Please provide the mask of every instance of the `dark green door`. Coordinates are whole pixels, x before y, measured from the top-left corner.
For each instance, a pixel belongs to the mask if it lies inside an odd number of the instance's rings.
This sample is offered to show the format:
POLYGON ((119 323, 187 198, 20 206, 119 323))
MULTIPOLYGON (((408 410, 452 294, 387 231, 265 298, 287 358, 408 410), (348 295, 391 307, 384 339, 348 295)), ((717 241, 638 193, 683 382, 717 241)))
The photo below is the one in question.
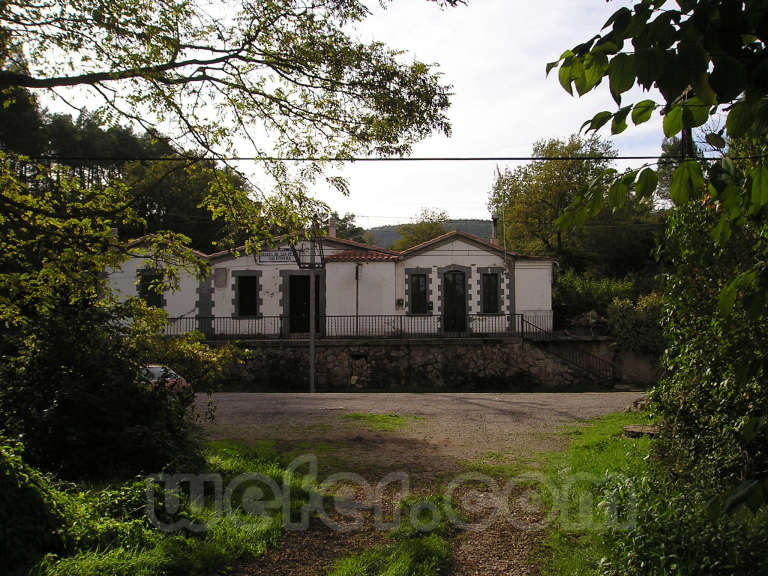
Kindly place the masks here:
MULTIPOLYGON (((309 333, 310 295, 310 275, 291 275, 289 278, 289 333, 309 333)), ((322 312, 320 308, 320 293, 321 283, 316 276, 315 304, 316 302, 316 329, 319 333, 320 327, 320 316, 322 312)))
POLYGON ((465 332, 467 328, 467 310, 466 277, 464 272, 458 271, 450 271, 443 274, 443 309, 444 331, 449 332, 465 332))
POLYGON ((289 329, 291 333, 304 333, 309 332, 309 276, 305 275, 291 275, 289 279, 289 329))

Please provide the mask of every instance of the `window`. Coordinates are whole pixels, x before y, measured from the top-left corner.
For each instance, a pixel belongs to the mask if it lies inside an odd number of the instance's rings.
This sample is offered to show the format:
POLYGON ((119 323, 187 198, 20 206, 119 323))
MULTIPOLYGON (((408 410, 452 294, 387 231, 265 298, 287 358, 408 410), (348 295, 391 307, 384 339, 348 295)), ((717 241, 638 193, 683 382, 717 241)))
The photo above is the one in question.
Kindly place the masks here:
POLYGON ((236 279, 236 298, 237 306, 236 311, 238 316, 258 316, 258 300, 259 280, 258 276, 238 276, 236 279))
POLYGON ((409 285, 409 296, 410 314, 426 314, 428 309, 427 298, 427 274, 413 274, 409 276, 410 287, 409 285))
POLYGON ((145 301, 147 305, 159 308, 163 308, 163 292, 158 290, 160 280, 160 274, 153 270, 139 270, 139 279, 138 294, 141 299, 145 301))
POLYGON ((499 273, 483 273, 481 277, 482 286, 481 287, 481 295, 482 299, 481 306, 481 312, 484 314, 495 314, 500 312, 499 291, 499 273))

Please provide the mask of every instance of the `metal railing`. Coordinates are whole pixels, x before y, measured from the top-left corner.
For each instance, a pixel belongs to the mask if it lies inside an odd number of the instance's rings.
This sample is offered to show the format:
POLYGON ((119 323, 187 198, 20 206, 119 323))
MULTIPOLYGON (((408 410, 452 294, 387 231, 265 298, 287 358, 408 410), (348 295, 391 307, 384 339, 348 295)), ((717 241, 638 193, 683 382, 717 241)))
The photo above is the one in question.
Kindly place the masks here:
POLYGON ((549 351, 571 365, 575 366, 586 372, 598 382, 612 382, 615 377, 615 372, 614 365, 610 362, 600 357, 585 351, 576 349, 566 349, 557 351, 549 350, 549 351))
MULTIPOLYGON (((543 340, 551 338, 551 331, 540 327, 527 320, 522 314, 468 314, 457 327, 455 318, 451 330, 446 330, 442 315, 322 315, 319 319, 317 335, 321 338, 406 338, 447 336, 454 337, 497 335, 516 335, 543 340)), ((307 336, 308 319, 285 316, 237 317, 187 317, 169 318, 166 328, 166 335, 177 336, 195 330, 202 332, 208 339, 251 338, 302 338, 307 336)))
MULTIPOLYGON (((547 348, 546 351, 585 373, 594 380, 598 382, 611 382, 615 379, 616 373, 614 364, 600 357, 580 349, 571 348, 561 349, 547 348)), ((535 324, 535 318, 525 316, 521 321, 521 335, 525 340, 540 341, 547 341, 552 339, 551 318, 549 323, 550 329, 546 330, 547 323, 542 323, 545 327, 535 324)))

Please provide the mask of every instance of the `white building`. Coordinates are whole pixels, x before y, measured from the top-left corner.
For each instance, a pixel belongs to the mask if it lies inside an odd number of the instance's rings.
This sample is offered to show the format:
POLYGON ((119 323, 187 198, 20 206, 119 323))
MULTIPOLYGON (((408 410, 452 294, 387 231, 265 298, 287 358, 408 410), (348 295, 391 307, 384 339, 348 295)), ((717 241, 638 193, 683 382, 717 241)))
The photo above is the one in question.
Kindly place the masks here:
MULTIPOLYGON (((316 250, 316 260, 324 263, 316 272, 317 332, 324 337, 460 334, 493 334, 535 330, 551 331, 552 324, 551 290, 553 262, 549 259, 529 257, 503 250, 499 245, 456 230, 399 253, 339 238, 331 231, 322 241, 322 251, 316 250)), ((170 334, 199 329, 211 337, 244 337, 301 335, 309 332, 310 269, 299 267, 290 244, 279 242, 277 246, 254 255, 233 256, 229 251, 203 256, 211 266, 211 275, 202 281, 184 274, 177 290, 145 297, 168 312, 170 334)), ((111 287, 124 298, 146 293, 141 287, 148 280, 142 259, 132 259, 110 274, 111 287)), ((308 262, 309 242, 301 242, 293 248, 308 262)))

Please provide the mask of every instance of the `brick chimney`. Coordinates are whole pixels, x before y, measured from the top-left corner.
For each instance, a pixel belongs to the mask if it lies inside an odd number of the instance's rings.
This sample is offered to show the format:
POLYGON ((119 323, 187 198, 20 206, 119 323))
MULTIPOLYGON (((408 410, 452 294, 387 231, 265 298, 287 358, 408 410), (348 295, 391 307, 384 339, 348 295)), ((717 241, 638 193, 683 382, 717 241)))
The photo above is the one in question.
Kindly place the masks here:
POLYGON ((490 240, 491 244, 499 245, 498 234, 497 235, 498 223, 498 216, 495 212, 491 216, 492 224, 492 228, 490 240))
POLYGON ((332 238, 336 238, 337 232, 336 226, 337 224, 336 219, 332 217, 329 219, 328 228, 328 237, 332 238))

